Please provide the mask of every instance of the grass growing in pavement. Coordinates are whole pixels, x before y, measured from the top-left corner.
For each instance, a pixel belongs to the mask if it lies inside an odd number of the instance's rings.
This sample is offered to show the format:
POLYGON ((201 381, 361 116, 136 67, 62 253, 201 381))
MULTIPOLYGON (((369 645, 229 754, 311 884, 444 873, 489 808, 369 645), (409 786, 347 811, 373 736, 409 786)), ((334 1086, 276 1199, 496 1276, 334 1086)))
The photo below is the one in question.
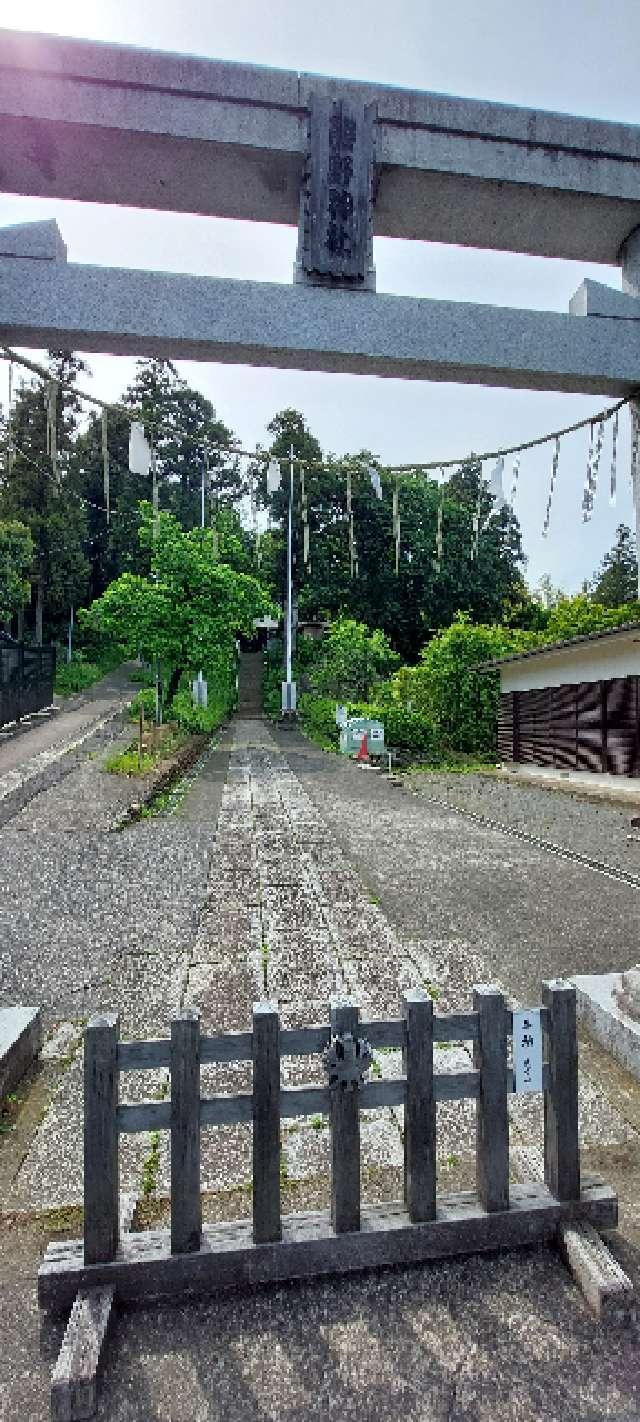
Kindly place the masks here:
POLYGON ((111 773, 130 776, 143 775, 151 770, 162 761, 169 758, 184 745, 189 738, 189 734, 172 722, 162 727, 151 728, 142 743, 142 754, 139 761, 137 739, 133 741, 122 751, 108 758, 105 763, 105 769, 111 773))
POLYGON ((151 1135, 151 1148, 144 1162, 142 1180, 142 1189, 145 1198, 156 1193, 160 1164, 160 1136, 158 1131, 153 1131, 151 1135))

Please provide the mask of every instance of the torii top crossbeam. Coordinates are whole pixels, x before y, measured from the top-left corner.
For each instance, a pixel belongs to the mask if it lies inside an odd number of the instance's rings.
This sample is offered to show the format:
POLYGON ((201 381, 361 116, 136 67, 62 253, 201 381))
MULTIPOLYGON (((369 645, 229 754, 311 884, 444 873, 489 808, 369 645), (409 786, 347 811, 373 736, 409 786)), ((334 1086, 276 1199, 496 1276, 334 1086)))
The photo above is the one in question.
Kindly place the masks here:
POLYGON ((286 286, 67 265, 64 245, 50 223, 0 232, 0 339, 11 343, 211 360, 623 395, 636 389, 640 373, 640 127, 495 104, 120 46, 0 30, 0 184, 4 191, 299 225, 297 284, 286 286), (370 245, 373 233, 622 265, 623 293, 586 281, 571 303, 569 316, 375 294, 370 245))
POLYGON ((116 45, 0 30, 0 126, 2 133, 2 186, 7 191, 297 225, 310 95, 314 92, 376 104, 378 117, 375 234, 451 243, 616 264, 620 247, 640 217, 640 128, 499 104, 116 45))

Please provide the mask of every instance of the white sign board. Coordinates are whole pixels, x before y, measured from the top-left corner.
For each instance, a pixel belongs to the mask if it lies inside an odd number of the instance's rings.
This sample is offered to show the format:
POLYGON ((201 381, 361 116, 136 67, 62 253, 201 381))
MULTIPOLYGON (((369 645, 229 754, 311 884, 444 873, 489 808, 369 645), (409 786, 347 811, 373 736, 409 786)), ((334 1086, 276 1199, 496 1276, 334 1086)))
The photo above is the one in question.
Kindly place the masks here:
POLYGON ((335 720, 337 725, 341 726, 345 725, 348 718, 347 713, 347 708, 344 706, 336 705, 335 720))
POLYGON ((513 1011, 513 1059, 515 1092, 520 1093, 542 1091, 542 1033, 540 1008, 528 1010, 513 1011))

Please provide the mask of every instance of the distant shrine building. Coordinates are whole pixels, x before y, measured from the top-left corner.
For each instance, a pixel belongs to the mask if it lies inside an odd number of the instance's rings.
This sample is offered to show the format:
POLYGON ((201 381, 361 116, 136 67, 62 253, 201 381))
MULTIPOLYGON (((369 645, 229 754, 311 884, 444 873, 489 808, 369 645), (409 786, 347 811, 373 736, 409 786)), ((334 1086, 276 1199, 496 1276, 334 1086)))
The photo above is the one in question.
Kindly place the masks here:
POLYGON ((503 760, 625 776, 640 776, 640 623, 633 623, 520 653, 486 664, 482 671, 497 669, 500 675, 498 747, 503 760))

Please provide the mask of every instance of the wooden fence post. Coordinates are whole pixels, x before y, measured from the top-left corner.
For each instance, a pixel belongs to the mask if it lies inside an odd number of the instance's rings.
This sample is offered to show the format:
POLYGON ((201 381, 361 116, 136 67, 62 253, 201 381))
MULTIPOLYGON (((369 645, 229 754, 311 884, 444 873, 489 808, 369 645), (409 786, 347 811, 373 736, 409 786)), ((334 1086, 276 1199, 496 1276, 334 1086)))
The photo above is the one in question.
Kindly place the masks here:
POLYGON ((507 1102, 507 1023, 505 997, 492 986, 478 986, 473 992, 473 1008, 478 1014, 478 1041, 474 1045, 474 1064, 480 1073, 480 1092, 477 1101, 476 1132, 476 1172, 478 1197, 486 1212, 507 1210, 509 1206, 509 1132, 507 1102))
POLYGON ((544 1147, 545 1181, 552 1194, 561 1200, 580 1199, 580 1175, 578 1113, 578 1051, 576 1025, 576 989, 562 980, 542 983, 542 1002, 548 1012, 546 1034, 549 1070, 549 1086, 544 1095, 544 1147))
POLYGON ((119 1162, 117 1112, 118 1100, 118 1071, 117 1064, 118 1018, 116 1014, 105 1014, 91 1019, 85 1031, 84 1052, 84 1257, 87 1264, 111 1261, 115 1256, 118 1244, 119 1218, 119 1162))
POLYGON ((412 1223, 433 1219, 436 1215, 436 1111, 433 1084, 433 1002, 430 996, 420 989, 405 994, 403 1000, 403 1014, 405 1022, 404 1068, 407 1082, 404 1116, 404 1189, 407 1208, 412 1223))
MULTIPOLYGON (((357 1088, 349 1090, 339 1084, 331 1089, 330 1121, 331 1137, 331 1224, 336 1233, 360 1230, 360 1140, 359 1093, 357 1088)), ((331 1005, 331 1027, 332 1037, 350 1033, 355 1039, 358 1035, 359 1011, 358 1007, 346 1001, 336 1001, 331 1005)))
POLYGON ((194 1009, 186 1008, 171 1021, 170 1071, 171 1085, 171 1253, 193 1253, 200 1248, 202 1225, 200 1185, 200 1035, 199 1014, 194 1009))
POLYGON ((267 1001, 253 1005, 253 1095, 252 1099, 253 1119, 253 1237, 255 1244, 281 1240, 280 1145, 280 1064, 279 1019, 277 1004, 267 1001))

